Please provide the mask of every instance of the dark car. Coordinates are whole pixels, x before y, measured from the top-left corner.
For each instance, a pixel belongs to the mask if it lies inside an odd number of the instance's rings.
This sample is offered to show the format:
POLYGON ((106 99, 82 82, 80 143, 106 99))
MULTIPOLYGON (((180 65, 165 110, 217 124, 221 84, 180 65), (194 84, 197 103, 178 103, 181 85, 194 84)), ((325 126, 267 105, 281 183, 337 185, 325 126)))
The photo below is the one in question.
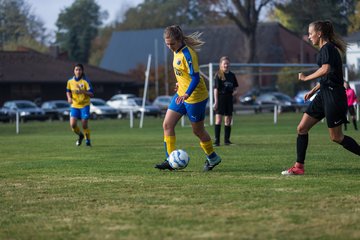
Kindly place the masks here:
POLYGON ((258 96, 265 93, 272 92, 276 92, 278 91, 277 88, 273 87, 265 87, 261 88, 254 88, 246 92, 246 93, 239 97, 239 100, 240 104, 247 105, 251 105, 255 104, 255 101, 258 96))
POLYGON ((13 121, 16 117, 17 112, 21 121, 34 120, 45 120, 47 117, 44 110, 38 107, 34 102, 26 100, 12 100, 14 101, 9 101, 5 102, 3 106, 3 110, 7 112, 10 116, 13 121))
POLYGON ((278 112, 282 112, 291 111, 295 112, 297 109, 297 103, 289 96, 283 93, 279 92, 271 92, 269 93, 265 93, 258 96, 255 101, 255 104, 257 104, 260 111, 264 110, 268 110, 273 111, 275 105, 278 106, 278 112))
POLYGON ((50 101, 47 101, 42 103, 41 107, 45 112, 49 119, 54 120, 52 119, 57 119, 62 121, 65 120, 69 119, 70 113, 70 105, 67 101, 63 100, 54 100, 50 101))
POLYGON ((11 117, 11 113, 5 109, 4 108, 0 108, 0 121, 3 122, 8 122, 12 120, 11 117))

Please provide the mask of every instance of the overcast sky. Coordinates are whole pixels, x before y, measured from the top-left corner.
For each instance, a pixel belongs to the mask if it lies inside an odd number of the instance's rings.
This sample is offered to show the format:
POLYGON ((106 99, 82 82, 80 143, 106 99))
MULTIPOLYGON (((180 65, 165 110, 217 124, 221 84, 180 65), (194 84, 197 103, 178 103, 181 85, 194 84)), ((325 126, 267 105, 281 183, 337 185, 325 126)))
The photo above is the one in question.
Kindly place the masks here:
MULTIPOLYGON (((32 13, 39 17, 44 23, 48 31, 55 31, 56 29, 55 23, 61 10, 65 8, 70 6, 76 0, 25 0, 31 7, 32 13)), ((101 11, 107 10, 109 17, 104 23, 107 24, 114 21, 118 16, 122 17, 124 12, 129 8, 137 5, 144 0, 95 0, 100 7, 101 7, 101 11)))

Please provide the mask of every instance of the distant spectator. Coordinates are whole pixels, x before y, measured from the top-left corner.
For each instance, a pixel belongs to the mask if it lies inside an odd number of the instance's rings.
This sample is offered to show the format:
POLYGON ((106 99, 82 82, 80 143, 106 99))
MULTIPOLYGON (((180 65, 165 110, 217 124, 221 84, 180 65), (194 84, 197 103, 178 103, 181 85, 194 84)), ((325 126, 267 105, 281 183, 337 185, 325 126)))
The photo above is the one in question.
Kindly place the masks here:
POLYGON ((214 109, 216 113, 215 118, 215 137, 214 146, 220 146, 220 138, 222 119, 224 115, 224 132, 224 144, 227 145, 233 144, 230 140, 232 119, 233 109, 233 96, 237 94, 236 89, 238 87, 238 83, 236 77, 234 73, 230 71, 230 62, 228 57, 224 56, 220 58, 219 69, 215 76, 214 97, 214 109))
MULTIPOLYGON (((354 127, 355 130, 358 130, 357 126, 355 110, 355 106, 357 102, 357 97, 354 90, 351 88, 348 82, 344 82, 344 86, 346 90, 347 99, 348 107, 348 113, 351 117, 354 127)), ((347 122, 345 122, 344 125, 344 129, 347 130, 347 122)))

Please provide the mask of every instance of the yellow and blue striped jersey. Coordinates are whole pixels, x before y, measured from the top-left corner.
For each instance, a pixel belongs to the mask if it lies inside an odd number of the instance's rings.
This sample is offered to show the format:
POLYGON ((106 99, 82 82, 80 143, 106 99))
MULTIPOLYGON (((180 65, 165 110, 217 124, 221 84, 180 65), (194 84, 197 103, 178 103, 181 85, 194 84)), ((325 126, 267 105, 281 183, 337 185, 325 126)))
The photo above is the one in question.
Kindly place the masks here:
POLYGON ((71 92, 72 98, 72 103, 71 107, 76 108, 82 108, 86 106, 90 105, 90 98, 89 96, 85 94, 80 94, 76 92, 79 90, 83 90, 93 92, 93 89, 90 83, 86 78, 76 79, 76 77, 73 77, 67 81, 67 86, 66 90, 67 92, 71 92))
POLYGON ((179 50, 174 53, 173 66, 176 77, 178 84, 178 95, 181 96, 187 93, 190 97, 184 102, 189 103, 197 103, 202 101, 208 98, 208 93, 206 85, 204 79, 200 75, 197 55, 195 51, 189 47, 185 45, 179 50))

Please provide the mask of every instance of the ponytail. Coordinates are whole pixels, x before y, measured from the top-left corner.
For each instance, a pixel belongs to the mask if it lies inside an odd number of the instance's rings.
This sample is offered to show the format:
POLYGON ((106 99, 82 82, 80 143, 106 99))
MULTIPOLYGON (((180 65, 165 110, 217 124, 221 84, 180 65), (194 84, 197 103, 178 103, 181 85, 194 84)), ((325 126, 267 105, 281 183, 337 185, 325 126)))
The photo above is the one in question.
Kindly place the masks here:
POLYGON ((200 38, 202 34, 201 32, 195 32, 189 35, 184 35, 182 29, 177 25, 171 25, 173 26, 166 27, 164 31, 164 38, 169 38, 173 39, 177 41, 181 41, 182 42, 191 48, 195 51, 200 51, 201 46, 205 43, 205 42, 200 39, 200 38))
POLYGON ((340 36, 335 33, 333 25, 330 20, 327 20, 323 21, 316 21, 311 23, 310 25, 314 26, 314 29, 322 33, 323 37, 327 39, 332 43, 344 54, 345 54, 347 48, 347 44, 340 36))

